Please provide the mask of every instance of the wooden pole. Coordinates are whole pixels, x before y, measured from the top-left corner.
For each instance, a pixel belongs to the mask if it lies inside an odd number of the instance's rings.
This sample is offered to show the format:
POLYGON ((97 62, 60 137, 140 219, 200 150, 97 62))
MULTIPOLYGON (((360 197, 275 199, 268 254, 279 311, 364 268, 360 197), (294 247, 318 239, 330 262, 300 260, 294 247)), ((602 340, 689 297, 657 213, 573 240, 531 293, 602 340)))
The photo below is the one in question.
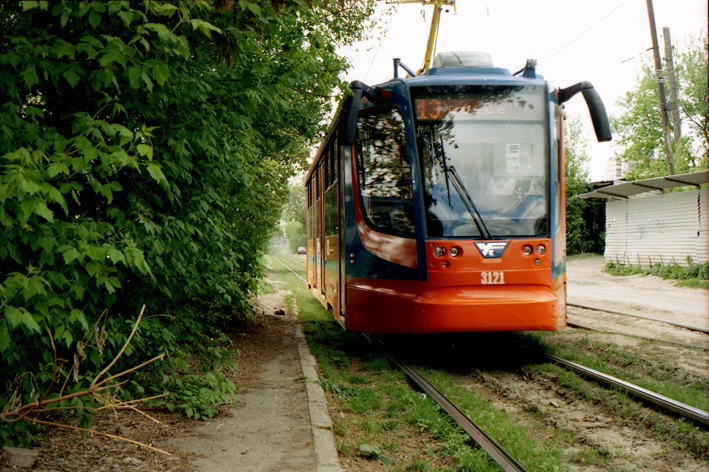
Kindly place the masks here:
POLYGON ((664 144, 669 175, 674 175, 674 171, 673 156, 669 136, 669 124, 665 100, 664 80, 659 50, 653 5, 652 0, 646 0, 651 35, 655 69, 657 80, 659 98, 660 112, 662 123, 664 144))
POLYGON ((673 120, 674 153, 677 153, 681 138, 681 123, 679 109, 677 86, 670 32, 669 27, 663 27, 663 33, 665 52, 665 59, 667 66, 667 75, 670 98, 670 102, 667 107, 672 111, 673 120))

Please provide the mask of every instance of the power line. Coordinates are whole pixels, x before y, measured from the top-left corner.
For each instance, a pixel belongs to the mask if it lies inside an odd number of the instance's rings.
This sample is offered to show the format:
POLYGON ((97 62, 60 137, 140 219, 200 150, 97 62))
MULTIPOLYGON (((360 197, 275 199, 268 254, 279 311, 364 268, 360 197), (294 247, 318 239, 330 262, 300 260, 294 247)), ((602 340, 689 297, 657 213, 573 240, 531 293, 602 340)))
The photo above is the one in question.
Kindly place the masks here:
POLYGON ((619 9, 631 1, 632 0, 626 0, 590 27, 584 31, 565 45, 550 56, 545 59, 538 64, 540 65, 546 62, 565 49, 570 45, 576 41, 605 20, 619 9))
POLYGON ((394 14, 391 14, 390 18, 377 46, 375 53, 371 60, 363 79, 366 82, 367 77, 373 65, 386 34, 389 30, 389 27, 394 16, 394 14))

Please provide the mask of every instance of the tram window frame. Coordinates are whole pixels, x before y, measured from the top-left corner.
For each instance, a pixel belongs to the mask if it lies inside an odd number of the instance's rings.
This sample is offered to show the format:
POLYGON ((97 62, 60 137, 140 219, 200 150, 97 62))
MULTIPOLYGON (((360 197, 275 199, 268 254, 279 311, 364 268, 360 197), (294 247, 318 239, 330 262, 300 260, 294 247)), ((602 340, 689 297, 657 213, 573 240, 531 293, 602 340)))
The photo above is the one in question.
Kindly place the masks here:
POLYGON ((338 234, 339 223, 338 188, 336 184, 338 180, 337 171, 337 148, 336 144, 337 138, 334 134, 327 143, 325 147, 326 151, 322 164, 327 170, 326 174, 329 178, 325 184, 324 201, 324 224, 325 236, 333 236, 338 234))
POLYGON ((330 153, 329 150, 329 146, 326 145, 324 149, 320 163, 323 173, 323 189, 326 190, 329 188, 330 175, 329 164, 330 153))
POLYGON ((404 114, 396 106, 386 106, 364 111, 359 114, 355 146, 355 157, 356 175, 359 191, 359 200, 363 217, 367 225, 381 233, 408 238, 416 238, 413 190, 413 171, 410 160, 409 145, 407 140, 404 114), (367 154, 371 153, 372 149, 385 149, 390 145, 392 150, 389 156, 382 154, 367 156, 368 164, 380 164, 380 169, 386 170, 388 161, 395 163, 387 170, 402 169, 397 175, 392 172, 388 175, 382 174, 379 190, 400 193, 393 198, 389 195, 365 195, 369 188, 375 189, 367 179, 373 176, 374 172, 367 172, 374 167, 365 165, 365 149, 363 143, 376 138, 377 135, 365 136, 364 120, 393 114, 397 115, 397 138, 391 138, 377 146, 367 148, 367 154), (386 178, 396 182, 394 186, 386 185, 386 178), (382 208, 374 213, 374 202, 382 208))

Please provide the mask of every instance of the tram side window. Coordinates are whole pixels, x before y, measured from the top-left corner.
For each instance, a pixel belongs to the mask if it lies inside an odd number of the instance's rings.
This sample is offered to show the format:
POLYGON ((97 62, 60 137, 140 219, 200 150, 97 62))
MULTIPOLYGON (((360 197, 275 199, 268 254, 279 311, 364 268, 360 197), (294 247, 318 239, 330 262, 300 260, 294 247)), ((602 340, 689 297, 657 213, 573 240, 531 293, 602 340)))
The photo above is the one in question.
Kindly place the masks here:
POLYGON ((312 209, 313 200, 312 197, 312 180, 309 180, 306 187, 307 200, 306 219, 306 223, 307 239, 312 241, 313 237, 313 232, 312 209))
POLYGON ((415 230, 414 225, 411 178, 411 169, 409 164, 403 119, 396 109, 391 109, 384 112, 359 117, 359 132, 357 144, 357 174, 363 209, 366 218, 370 224, 382 232, 406 236, 414 236, 415 230))
POLYGON ((337 193, 338 189, 337 184, 337 165, 336 161, 337 157, 336 150, 333 139, 327 144, 327 153, 323 164, 327 171, 327 179, 325 185, 325 198, 324 202, 325 208, 325 235, 328 236, 336 235, 338 232, 338 197, 337 193))

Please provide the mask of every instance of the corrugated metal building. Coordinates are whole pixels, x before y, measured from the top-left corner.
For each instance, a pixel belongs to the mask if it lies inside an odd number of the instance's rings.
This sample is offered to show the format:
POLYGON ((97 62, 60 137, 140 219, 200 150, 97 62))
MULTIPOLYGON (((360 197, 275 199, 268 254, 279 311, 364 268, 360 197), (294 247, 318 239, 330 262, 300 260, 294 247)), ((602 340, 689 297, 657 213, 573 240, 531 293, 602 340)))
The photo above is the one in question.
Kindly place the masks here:
POLYGON ((709 171, 619 183, 579 196, 583 198, 606 198, 606 231, 605 260, 627 264, 646 266, 658 263, 685 265, 689 262, 702 263, 709 261, 709 190, 698 188, 700 184, 709 182, 709 171), (680 192, 662 193, 665 188, 693 185, 698 189, 680 192))

